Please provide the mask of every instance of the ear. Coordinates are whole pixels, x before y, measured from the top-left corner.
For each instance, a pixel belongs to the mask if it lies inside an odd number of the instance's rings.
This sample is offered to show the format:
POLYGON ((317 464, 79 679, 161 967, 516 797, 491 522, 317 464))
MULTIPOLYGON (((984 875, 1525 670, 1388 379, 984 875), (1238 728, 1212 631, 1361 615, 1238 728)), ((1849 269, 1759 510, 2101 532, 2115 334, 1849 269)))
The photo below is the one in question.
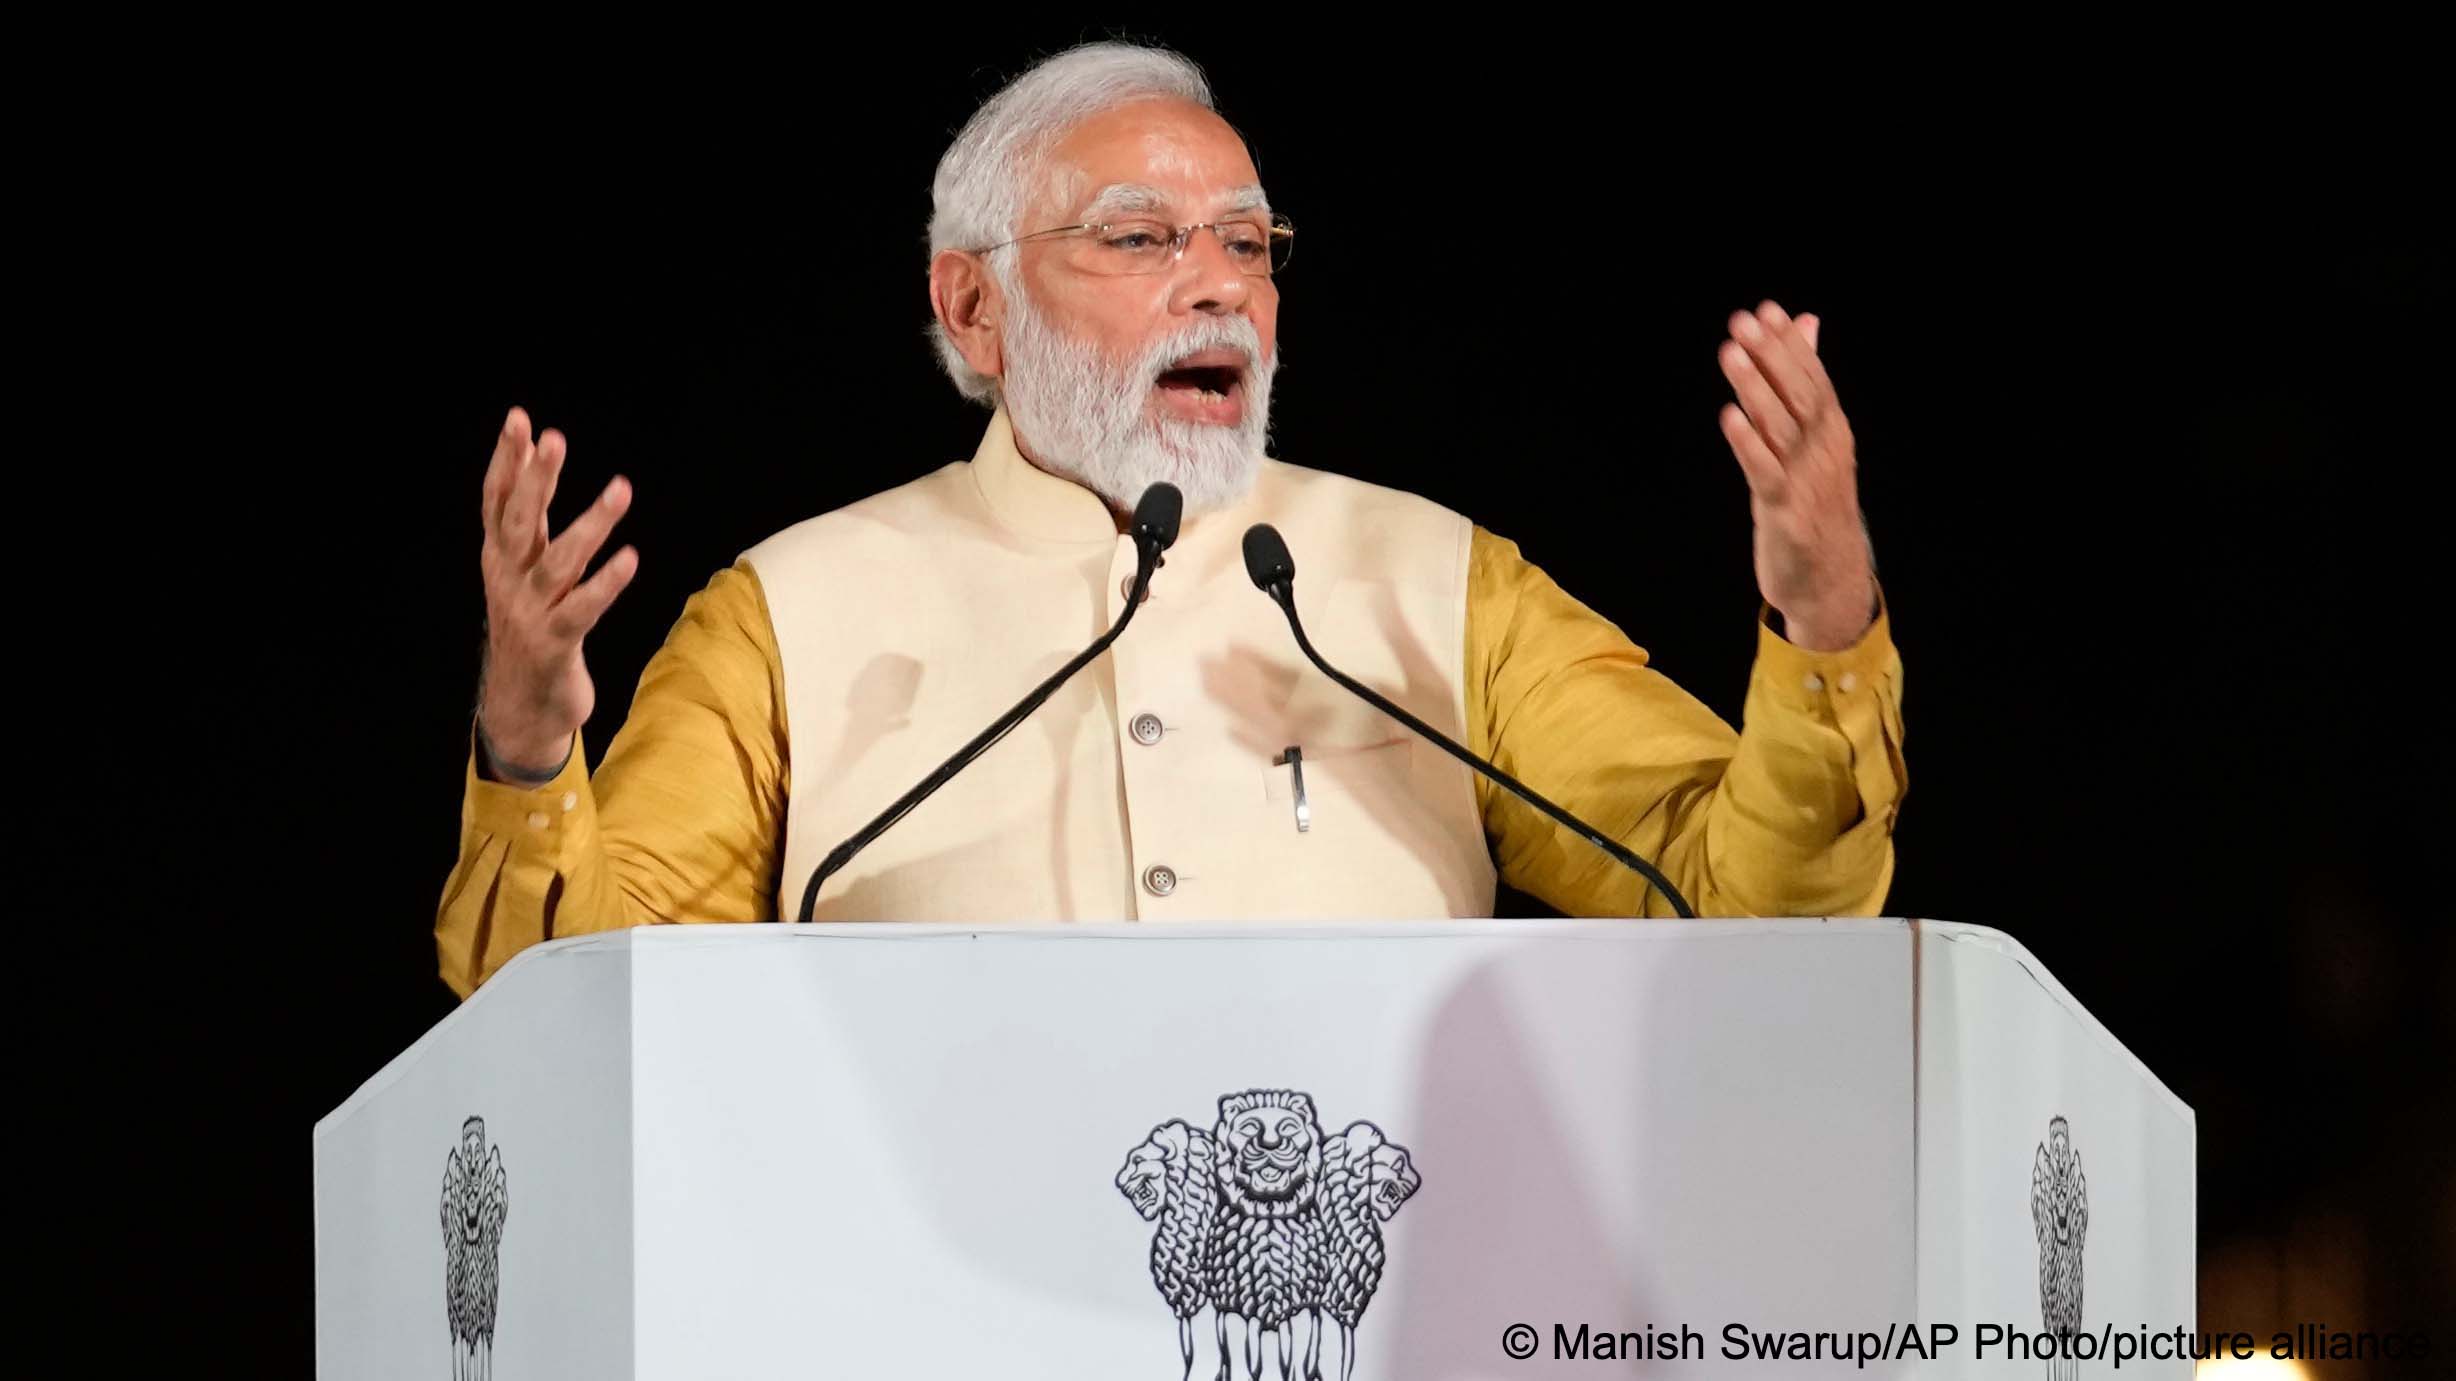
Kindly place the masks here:
POLYGON ((981 256, 949 249, 934 257, 929 274, 931 305, 942 330, 972 369, 993 378, 1002 376, 1003 362, 1000 332, 1004 303, 999 284, 981 256))

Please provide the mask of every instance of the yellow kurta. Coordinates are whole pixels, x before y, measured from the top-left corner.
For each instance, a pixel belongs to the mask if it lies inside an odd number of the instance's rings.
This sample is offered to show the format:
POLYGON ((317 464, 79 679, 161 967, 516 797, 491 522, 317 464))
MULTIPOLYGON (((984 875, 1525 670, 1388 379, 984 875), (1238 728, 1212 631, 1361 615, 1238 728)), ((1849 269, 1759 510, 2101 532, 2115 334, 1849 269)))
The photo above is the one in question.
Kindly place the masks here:
MULTIPOLYGON (((1513 544, 1476 528, 1469 548, 1463 672, 1468 747, 1658 865, 1702 915, 1874 915, 1892 877, 1892 833, 1903 791, 1901 665, 1884 616, 1851 648, 1819 655, 1793 646, 1762 624, 1740 732, 1648 665, 1645 652, 1522 558, 1513 544)), ((694 597, 643 675, 629 715, 592 780, 578 744, 557 779, 535 790, 481 779, 473 751, 466 770, 460 857, 443 893, 436 930, 442 976, 465 996, 520 950, 548 938, 653 923, 773 920, 782 836, 791 782, 782 662, 757 573, 746 561, 720 573, 694 597)), ((1591 846, 1479 777, 1476 801, 1501 879, 1572 915, 1670 914, 1663 896, 1591 846)))

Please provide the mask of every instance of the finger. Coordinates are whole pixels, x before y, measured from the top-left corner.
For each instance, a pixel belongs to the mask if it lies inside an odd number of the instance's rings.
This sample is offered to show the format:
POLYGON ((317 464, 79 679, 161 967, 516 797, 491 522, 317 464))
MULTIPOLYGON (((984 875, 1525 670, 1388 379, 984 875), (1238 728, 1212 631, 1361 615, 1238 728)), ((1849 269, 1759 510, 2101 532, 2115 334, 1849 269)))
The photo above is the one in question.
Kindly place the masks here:
POLYGON ((529 510, 532 496, 540 480, 540 449, 536 441, 525 439, 513 459, 513 475, 497 516, 495 531, 498 548, 507 559, 524 566, 534 559, 533 528, 523 525, 521 515, 529 510))
POLYGON ((523 569, 534 565, 545 546, 545 497, 567 452, 559 433, 550 429, 542 435, 507 504, 503 520, 504 548, 523 569))
POLYGON ((606 561, 597 572, 571 592, 548 614, 547 627, 558 637, 575 640, 585 635, 632 579, 638 567, 636 548, 626 545, 606 561))
POLYGON ((550 599, 558 599, 567 593, 594 558, 612 529, 629 507, 632 493, 628 480, 619 476, 610 481, 597 499, 549 544, 548 550, 534 569, 535 577, 550 599))
POLYGON ((514 546, 505 516, 527 472, 534 450, 529 431, 529 420, 522 410, 515 408, 507 420, 504 432, 500 434, 498 457, 500 468, 490 462, 489 482, 493 487, 486 516, 487 537, 499 550, 509 553, 514 546))
POLYGON ((1791 318, 1776 304, 1768 300, 1754 313, 1734 314, 1734 337, 1740 340, 1803 431, 1813 424, 1826 403, 1826 391, 1819 386, 1807 365, 1814 359, 1791 318))
MULTIPOLYGON (((1839 410, 1838 399, 1819 352, 1818 343, 1820 319, 1813 314, 1803 313, 1790 321, 1790 330, 1781 337, 1788 350, 1789 357, 1805 374, 1812 404, 1807 414, 1799 414, 1804 428, 1837 415, 1839 410)), ((1767 303, 1777 314, 1783 310, 1773 304, 1767 303)))
POLYGON ((1798 423, 1759 370, 1750 352, 1737 341, 1726 342, 1717 354, 1723 370, 1739 402, 1760 436, 1777 455, 1787 457, 1802 435, 1798 423))
POLYGON ((1766 444, 1737 404, 1724 404, 1720 414, 1721 429, 1741 467, 1752 492, 1765 503, 1778 503, 1787 491, 1788 477, 1782 462, 1766 444))
POLYGON ((501 428, 482 483, 481 522, 490 536, 496 526, 504 498, 508 493, 515 474, 516 458, 527 437, 528 420, 524 411, 515 406, 508 414, 501 428))
POLYGON ((551 541, 550 517, 552 500, 558 488, 559 478, 568 447, 567 439, 558 430, 549 429, 540 436, 539 447, 541 458, 551 449, 552 461, 545 474, 543 488, 538 507, 538 536, 541 543, 551 541))
POLYGON ((1822 358, 1819 346, 1821 319, 1813 314, 1802 313, 1796 320, 1799 338, 1806 350, 1799 357, 1823 397, 1823 407, 1838 412, 1839 402, 1822 358))

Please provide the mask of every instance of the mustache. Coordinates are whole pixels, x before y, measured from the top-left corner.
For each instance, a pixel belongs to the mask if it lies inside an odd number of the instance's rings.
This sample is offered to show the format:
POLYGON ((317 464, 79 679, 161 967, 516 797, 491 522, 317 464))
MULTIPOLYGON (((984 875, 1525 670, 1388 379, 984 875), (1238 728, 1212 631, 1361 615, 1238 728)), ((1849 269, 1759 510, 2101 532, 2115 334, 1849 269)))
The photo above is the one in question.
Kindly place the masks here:
POLYGON ((1207 318, 1164 340, 1146 346, 1130 364, 1126 376, 1150 385, 1180 360, 1207 350, 1234 350, 1241 358, 1242 368, 1249 378, 1264 372, 1260 336, 1249 320, 1239 317, 1207 318))

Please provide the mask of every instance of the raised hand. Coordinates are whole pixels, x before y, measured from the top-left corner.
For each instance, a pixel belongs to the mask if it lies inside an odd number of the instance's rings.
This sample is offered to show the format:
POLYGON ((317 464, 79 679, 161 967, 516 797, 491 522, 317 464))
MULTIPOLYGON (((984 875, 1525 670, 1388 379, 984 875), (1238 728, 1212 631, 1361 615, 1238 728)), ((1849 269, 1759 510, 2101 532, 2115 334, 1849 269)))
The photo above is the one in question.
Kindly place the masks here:
POLYGON ((487 609, 488 655, 479 701, 479 727, 498 765, 523 775, 547 776, 568 756, 574 734, 593 710, 594 691, 582 654, 582 640, 634 576, 638 563, 636 550, 626 544, 584 582, 579 578, 631 501, 631 486, 619 475, 558 538, 548 533, 547 512, 568 449, 563 435, 551 428, 532 443, 530 418, 517 406, 507 415, 481 489, 484 536, 481 557, 487 609))
POLYGON ((1809 650, 1834 651, 1856 642, 1871 624, 1875 593, 1872 555, 1857 496, 1854 438, 1816 349, 1818 319, 1811 314, 1794 319, 1770 300, 1753 312, 1736 312, 1730 320, 1731 338, 1719 350, 1720 365, 1738 400, 1721 409, 1721 427, 1750 489, 1756 574, 1764 597, 1783 616, 1787 639, 1809 650))

